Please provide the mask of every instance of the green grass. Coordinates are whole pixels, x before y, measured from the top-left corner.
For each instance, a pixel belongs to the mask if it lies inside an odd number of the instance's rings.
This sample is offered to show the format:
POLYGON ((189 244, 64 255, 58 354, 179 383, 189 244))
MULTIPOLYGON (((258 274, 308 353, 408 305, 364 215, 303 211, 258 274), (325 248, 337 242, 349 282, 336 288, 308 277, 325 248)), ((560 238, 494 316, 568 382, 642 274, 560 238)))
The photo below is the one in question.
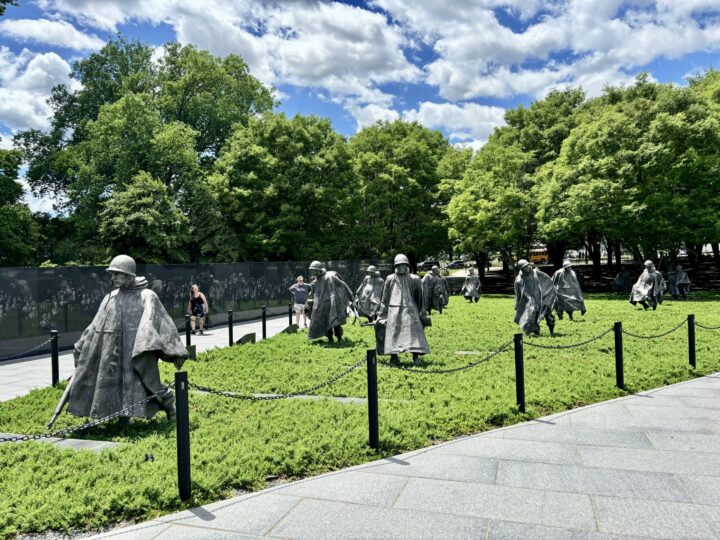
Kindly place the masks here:
MULTIPOLYGON (((415 374, 388 367, 383 356, 378 371, 381 449, 378 453, 367 448, 367 406, 327 400, 285 400, 249 403, 196 393, 190 395, 193 499, 182 506, 177 499, 174 427, 159 419, 133 424, 126 433, 120 432, 114 423, 85 432, 83 438, 123 442, 122 447, 98 454, 63 450, 41 443, 0 445, 0 537, 49 530, 88 530, 123 521, 137 521, 234 495, 239 490, 263 489, 268 477, 290 479, 321 473, 480 431, 627 394, 615 387, 613 334, 579 349, 549 351, 525 346, 527 414, 520 414, 514 402, 514 362, 511 350, 475 368, 450 375, 415 374), (145 461, 146 454, 152 454, 155 461, 145 461)), ((372 329, 347 325, 343 344, 309 343, 305 334, 282 335, 254 345, 215 350, 186 365, 190 382, 242 393, 282 393, 310 387, 357 362, 374 343, 372 329)), ((487 295, 472 306, 455 296, 445 314, 435 315, 427 336, 433 352, 422 360, 426 368, 446 368, 464 365, 508 342, 516 331, 511 298, 487 295), (457 351, 478 351, 478 355, 457 355, 457 351)), ((589 312, 583 320, 558 322, 556 338, 534 338, 533 343, 570 344, 600 334, 618 320, 631 332, 649 334, 665 331, 693 312, 704 325, 720 325, 720 295, 706 295, 689 302, 666 301, 656 312, 633 309, 624 298, 596 294, 587 301, 589 312)), ((685 326, 669 336, 651 341, 625 337, 625 379, 628 391, 640 391, 720 370, 720 333, 697 329, 697 371, 689 369, 685 326)), ((0 432, 36 433, 42 430, 63 390, 49 387, 0 405, 0 432)), ((366 373, 364 367, 317 393, 328 396, 366 396, 366 373)), ((59 428, 83 422, 63 414, 55 426, 59 428)), ((172 380, 172 368, 163 364, 163 379, 172 380)))

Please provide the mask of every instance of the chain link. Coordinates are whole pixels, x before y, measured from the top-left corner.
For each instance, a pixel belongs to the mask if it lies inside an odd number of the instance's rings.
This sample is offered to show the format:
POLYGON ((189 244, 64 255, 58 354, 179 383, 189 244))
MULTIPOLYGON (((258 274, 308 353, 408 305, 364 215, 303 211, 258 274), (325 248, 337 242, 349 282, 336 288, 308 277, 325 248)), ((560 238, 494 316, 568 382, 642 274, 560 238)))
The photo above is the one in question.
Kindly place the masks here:
POLYGON ((47 340, 30 349, 26 351, 5 356, 0 356, 0 361, 8 360, 18 358, 30 355, 28 354, 37 350, 51 342, 51 338, 48 338, 47 340))
POLYGON ((118 417, 125 416, 131 411, 163 395, 174 387, 174 383, 165 387, 142 400, 108 416, 102 417, 78 426, 73 426, 49 433, 43 434, 24 435, 13 437, 0 437, 0 443, 25 441, 55 438, 61 438, 74 433, 93 427, 100 425, 118 417))
POLYGON ((229 398, 247 401, 265 401, 290 398, 309 394, 329 385, 346 376, 360 367, 368 360, 366 356, 359 361, 342 372, 323 382, 312 387, 294 392, 276 395, 259 396, 238 394, 234 392, 218 390, 188 382, 188 386, 202 392, 229 398))
POLYGON ((575 344, 565 345, 546 345, 535 343, 531 341, 523 341, 524 344, 528 346, 533 347, 545 349, 568 349, 580 347, 588 344, 598 340, 613 332, 613 328, 611 328, 599 335, 584 341, 575 344))
POLYGON ((676 326, 663 333, 655 335, 641 335, 632 333, 628 331, 623 328, 623 333, 631 337, 641 339, 654 339, 662 337, 674 332, 687 323, 687 320, 684 320, 676 326))
POLYGON ((707 330, 720 330, 720 326, 707 326, 697 322, 697 320, 694 325, 698 327, 707 330))
POLYGON ((447 374, 461 371, 472 368, 480 364, 488 361, 497 355, 508 350, 513 343, 513 341, 509 341, 496 350, 479 360, 460 367, 445 369, 422 369, 386 364, 380 364, 391 368, 414 373, 427 374, 447 374))

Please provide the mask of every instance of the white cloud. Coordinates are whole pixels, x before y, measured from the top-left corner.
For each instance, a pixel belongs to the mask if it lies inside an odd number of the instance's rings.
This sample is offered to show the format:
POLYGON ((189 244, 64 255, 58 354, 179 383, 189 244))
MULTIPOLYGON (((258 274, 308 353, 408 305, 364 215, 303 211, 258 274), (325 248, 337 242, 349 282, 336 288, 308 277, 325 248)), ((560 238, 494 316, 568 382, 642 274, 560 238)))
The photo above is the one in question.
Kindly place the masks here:
POLYGON ((504 117, 505 109, 498 107, 481 105, 474 103, 464 103, 459 105, 447 103, 422 102, 418 108, 404 111, 402 115, 404 120, 411 121, 416 121, 431 129, 440 129, 448 134, 451 142, 467 144, 476 147, 483 144, 495 128, 504 124, 504 117))
POLYGON ((70 68, 69 64, 54 52, 35 54, 25 50, 15 55, 6 47, 0 47, 0 121, 13 131, 30 128, 47 129, 49 125, 48 118, 51 112, 47 99, 53 86, 60 84, 67 84, 72 88, 77 88, 77 82, 69 78, 70 68))
POLYGON ((94 35, 89 35, 81 32, 68 22, 60 20, 55 21, 44 19, 5 19, 0 22, 0 34, 21 42, 34 42, 77 50, 91 50, 101 48, 105 44, 103 40, 94 35))
POLYGON ((387 121, 391 122, 400 118, 400 115, 397 111, 374 104, 370 104, 362 107, 350 107, 350 112, 356 121, 358 130, 376 123, 379 121, 387 121))

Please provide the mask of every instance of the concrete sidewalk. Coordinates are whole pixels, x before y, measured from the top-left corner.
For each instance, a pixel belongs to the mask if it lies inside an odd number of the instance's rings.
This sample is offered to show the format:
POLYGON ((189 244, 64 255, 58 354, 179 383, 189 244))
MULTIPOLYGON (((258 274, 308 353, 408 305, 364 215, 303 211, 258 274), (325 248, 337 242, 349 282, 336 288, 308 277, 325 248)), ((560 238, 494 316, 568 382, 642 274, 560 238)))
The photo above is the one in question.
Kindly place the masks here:
MULTIPOLYGON (((0 402, 9 400, 29 393, 31 389, 51 386, 51 364, 50 355, 40 355, 32 357, 10 361, 0 362, 0 402)), ((228 326, 215 326, 203 335, 192 335, 192 344, 196 345, 197 352, 201 352, 209 349, 228 346, 228 326)), ((257 341, 262 340, 262 325, 261 320, 233 324, 233 336, 235 340, 248 333, 255 332, 257 341)), ((271 337, 279 333, 288 326, 288 315, 267 318, 267 336, 271 337)), ((66 379, 72 375, 74 368, 72 352, 68 351, 59 355, 60 379, 66 379)), ((183 333, 181 337, 184 343, 185 337, 183 333)))
POLYGON ((720 375, 714 375, 485 433, 387 459, 163 517, 136 526, 107 533, 97 538, 142 539, 328 538, 397 538, 568 539, 601 540, 637 538, 720 538, 720 375))

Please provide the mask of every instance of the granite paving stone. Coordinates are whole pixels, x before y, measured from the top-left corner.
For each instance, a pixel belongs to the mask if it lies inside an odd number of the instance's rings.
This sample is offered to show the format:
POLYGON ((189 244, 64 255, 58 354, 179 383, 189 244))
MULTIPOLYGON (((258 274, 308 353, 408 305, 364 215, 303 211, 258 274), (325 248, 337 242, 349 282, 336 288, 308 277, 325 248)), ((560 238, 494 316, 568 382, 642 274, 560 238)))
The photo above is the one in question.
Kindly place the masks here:
POLYGON ((690 433, 679 431, 646 431, 645 433, 655 448, 660 450, 679 451, 720 453, 720 434, 704 434, 690 433))
POLYGON ((478 517, 590 530, 596 530, 590 499, 587 495, 571 494, 501 486, 421 479, 411 479, 395 502, 394 507, 478 517))
POLYGON ((613 447, 636 448, 652 448, 651 443, 643 433, 639 432, 614 430, 580 426, 562 426, 534 423, 520 426, 516 428, 501 431, 491 435, 503 438, 566 443, 581 445, 593 445, 613 447))
POLYGON ((275 493, 266 493, 249 495, 235 500, 217 502, 206 506, 158 518, 158 520, 174 524, 227 530, 241 533, 262 535, 272 528, 281 518, 300 502, 300 498, 282 495, 275 493))
POLYGON ((355 539, 396 539, 400 540, 413 539, 474 539, 483 538, 487 527, 487 519, 482 519, 406 509, 372 507, 361 505, 306 499, 286 515, 278 525, 271 530, 268 536, 286 538, 316 540, 325 539, 330 540, 350 538, 355 539))
POLYGON ((575 446, 571 444, 507 439, 484 436, 478 436, 465 439, 438 447, 434 452, 442 453, 524 460, 533 462, 537 461, 555 463, 580 463, 580 458, 575 446))
POLYGON ((567 465, 536 463, 529 463, 514 461, 500 461, 496 484, 501 485, 566 492, 664 500, 690 502, 681 484, 671 474, 593 468, 574 465, 567 465))
POLYGON ((373 474, 357 471, 351 471, 340 474, 333 474, 310 480, 290 484, 279 489, 278 493, 303 497, 380 506, 389 506, 406 484, 408 479, 402 476, 393 476, 381 474, 373 474))
POLYGON ((459 481, 487 483, 494 483, 497 472, 497 459, 455 455, 447 455, 430 453, 416 455, 406 459, 389 458, 383 463, 362 469, 364 473, 384 474, 459 481))
POLYGON ((720 476, 720 454, 713 454, 694 452, 675 452, 655 450, 632 449, 586 446, 578 446, 583 464, 593 467, 604 467, 609 468, 687 474, 720 476))
POLYGON ((236 532, 207 528, 201 528, 182 525, 171 525, 160 532, 157 536, 153 536, 151 540, 185 540, 189 539, 198 540, 258 540, 266 537, 254 535, 248 535, 236 532))
POLYGON ((693 502, 700 504, 720 506, 720 477, 716 476, 679 475, 678 475, 678 478, 693 502))
POLYGON ((153 521, 148 522, 128 527, 115 529, 110 531, 93 537, 95 539, 141 540, 146 540, 152 538, 170 527, 169 525, 161 522, 153 521))
POLYGON ((677 539, 682 538, 692 538, 713 539, 718 538, 720 532, 702 506, 684 503, 632 499, 624 498, 594 497, 595 508, 600 531, 618 534, 627 534, 657 538, 677 539))
MULTIPOLYGON (((528 539, 537 540, 638 540, 642 537, 620 536, 611 534, 595 532, 583 530, 562 528, 511 522, 491 520, 489 526, 487 535, 483 540, 524 540, 528 539)), ((648 540, 645 536, 643 540, 648 540)))

